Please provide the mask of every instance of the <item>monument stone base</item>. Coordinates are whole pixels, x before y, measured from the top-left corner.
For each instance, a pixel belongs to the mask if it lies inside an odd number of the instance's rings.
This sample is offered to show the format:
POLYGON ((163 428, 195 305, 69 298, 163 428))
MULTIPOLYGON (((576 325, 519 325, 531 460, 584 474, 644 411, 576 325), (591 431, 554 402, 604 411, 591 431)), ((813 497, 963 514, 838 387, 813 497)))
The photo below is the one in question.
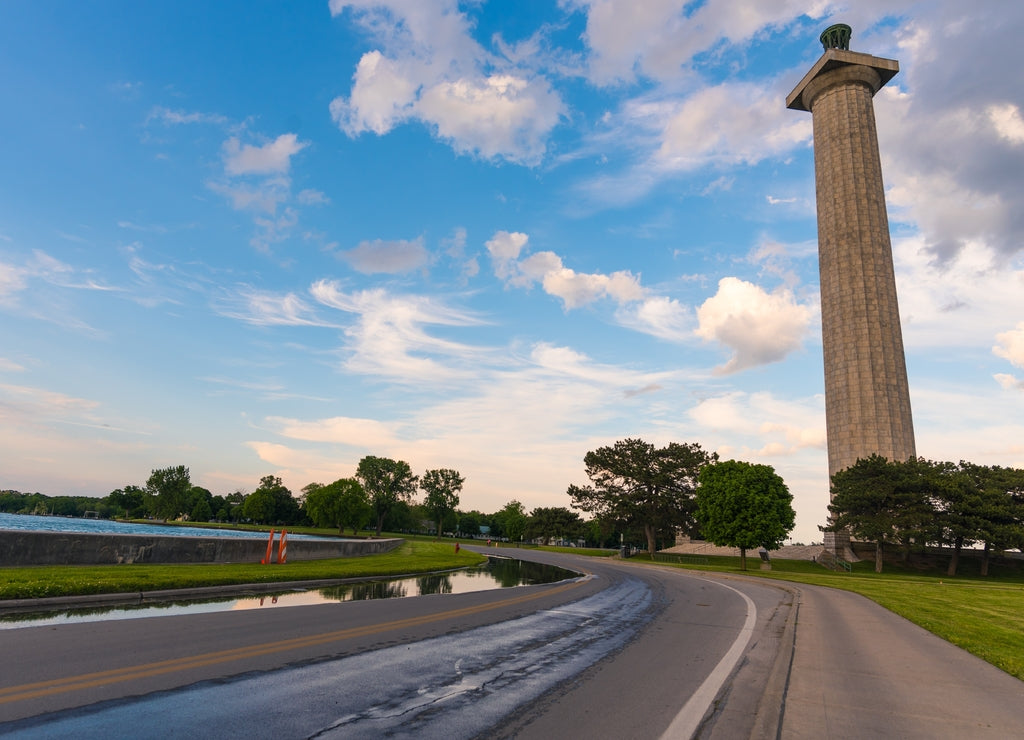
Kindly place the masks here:
POLYGON ((851 545, 851 538, 849 532, 845 531, 827 531, 823 532, 824 538, 824 549, 829 552, 834 556, 850 562, 857 562, 859 559, 854 552, 851 545))

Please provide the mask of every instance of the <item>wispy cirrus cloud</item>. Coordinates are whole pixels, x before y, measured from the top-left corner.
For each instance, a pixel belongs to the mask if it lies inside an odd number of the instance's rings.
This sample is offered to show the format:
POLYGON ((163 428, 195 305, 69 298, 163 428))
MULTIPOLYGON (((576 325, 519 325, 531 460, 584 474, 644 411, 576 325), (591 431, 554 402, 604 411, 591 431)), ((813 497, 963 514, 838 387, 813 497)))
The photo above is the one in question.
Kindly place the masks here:
POLYGON ((229 121, 225 116, 218 114, 170 109, 162 106, 154 106, 148 114, 145 120, 146 125, 155 122, 170 125, 209 124, 221 126, 227 125, 229 121))
POLYGON ((86 321, 72 303, 70 291, 78 292, 82 291, 111 293, 120 292, 119 288, 110 285, 91 268, 76 267, 41 250, 35 249, 18 264, 0 262, 0 307, 21 315, 67 327, 96 336, 102 333, 86 321))
POLYGON ((319 280, 311 286, 310 293, 318 303, 351 316, 345 332, 347 358, 344 366, 351 371, 382 376, 403 383, 437 382, 474 376, 473 366, 486 359, 492 350, 441 338, 430 333, 428 327, 470 327, 486 325, 487 321, 475 313, 449 305, 443 301, 427 296, 394 294, 381 288, 346 292, 335 281, 319 280))
POLYGON ((251 286, 243 285, 221 297, 214 305, 215 310, 223 316, 240 320, 253 325, 262 326, 314 326, 334 328, 340 328, 340 325, 321 318, 317 315, 315 307, 294 292, 280 293, 258 289, 251 286))
POLYGON ((0 305, 7 304, 9 305, 14 303, 18 294, 25 289, 27 272, 23 267, 7 263, 0 262, 0 305))
POLYGON ((7 408, 17 408, 21 415, 34 414, 45 418, 59 417, 71 414, 77 416, 97 409, 100 405, 98 401, 71 396, 63 393, 42 388, 22 385, 0 384, 0 397, 5 398, 7 408))
POLYGON ((228 377, 220 377, 208 376, 199 379, 211 385, 213 389, 211 395, 230 393, 237 393, 270 401, 287 401, 301 400, 323 402, 329 402, 331 398, 301 393, 290 390, 286 384, 279 380, 246 380, 234 376, 228 377))

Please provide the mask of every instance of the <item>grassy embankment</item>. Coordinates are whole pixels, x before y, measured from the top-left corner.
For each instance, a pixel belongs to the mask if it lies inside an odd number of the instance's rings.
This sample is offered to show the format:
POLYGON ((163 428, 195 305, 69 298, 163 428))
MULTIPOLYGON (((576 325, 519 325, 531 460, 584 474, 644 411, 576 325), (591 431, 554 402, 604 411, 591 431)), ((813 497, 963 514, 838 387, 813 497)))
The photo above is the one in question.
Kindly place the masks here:
MULTIPOLYGON (((962 575, 950 578, 940 569, 921 570, 888 563, 883 574, 875 574, 873 562, 854 563, 852 572, 831 572, 810 561, 772 560, 772 571, 759 571, 760 560, 748 558, 748 572, 740 571, 739 557, 707 557, 682 562, 676 567, 755 576, 842 589, 858 593, 1024 681, 1024 572, 1019 568, 993 568, 991 577, 982 577, 977 574, 977 563, 970 560, 962 561, 962 575)), ((639 556, 637 560, 650 560, 649 556, 639 556)))
POLYGON ((241 564, 143 564, 84 566, 40 566, 0 568, 0 608, 4 599, 29 598, 84 594, 138 592, 207 586, 402 575, 446 570, 476 565, 484 561, 484 557, 466 550, 456 553, 452 543, 409 540, 394 551, 383 554, 341 559, 294 561, 279 565, 241 564))
MULTIPOLYGON (((406 540, 405 544, 390 553, 352 558, 309 561, 295 561, 280 565, 242 564, 141 564, 119 565, 0 567, 0 609, 4 600, 107 593, 128 593, 198 587, 330 579, 383 577, 440 571, 473 566, 483 562, 485 557, 466 550, 454 553, 454 539, 429 536, 382 533, 384 537, 398 537, 406 540)), ((238 524, 227 527, 223 524, 187 522, 181 524, 188 527, 228 528, 266 534, 270 526, 238 524)), ((337 530, 295 526, 286 528, 292 534, 308 534, 322 536, 338 536, 337 530)), ((549 550, 596 556, 611 556, 614 550, 566 548, 544 548, 549 550)), ((459 540, 463 544, 485 545, 482 540, 459 540)), ((147 520, 136 520, 137 523, 152 523, 147 520)), ((497 545, 494 553, 501 554, 497 545)))

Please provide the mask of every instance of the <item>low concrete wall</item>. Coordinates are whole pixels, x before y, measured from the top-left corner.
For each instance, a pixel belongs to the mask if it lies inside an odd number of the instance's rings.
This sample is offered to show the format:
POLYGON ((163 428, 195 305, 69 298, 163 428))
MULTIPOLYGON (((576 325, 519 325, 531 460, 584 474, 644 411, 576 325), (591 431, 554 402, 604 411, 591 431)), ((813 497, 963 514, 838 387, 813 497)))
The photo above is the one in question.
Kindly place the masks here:
MULTIPOLYGON (((100 534, 7 530, 0 530, 0 564, 8 566, 143 563, 193 563, 258 562, 265 556, 268 536, 260 538, 163 536, 140 534, 100 534)), ((287 543, 287 557, 288 561, 351 557, 388 552, 402 543, 401 539, 357 540, 337 541, 289 539, 287 543)), ((273 556, 276 561, 279 536, 275 536, 273 556)))

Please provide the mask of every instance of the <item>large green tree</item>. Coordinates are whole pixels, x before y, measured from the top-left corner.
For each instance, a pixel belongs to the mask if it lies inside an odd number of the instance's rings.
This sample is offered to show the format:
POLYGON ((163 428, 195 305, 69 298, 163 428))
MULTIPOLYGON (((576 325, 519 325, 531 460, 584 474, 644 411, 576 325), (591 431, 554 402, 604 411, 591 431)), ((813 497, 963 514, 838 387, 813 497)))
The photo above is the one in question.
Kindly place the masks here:
POLYGON ((472 510, 468 512, 460 512, 458 519, 458 527, 460 534, 464 535, 473 536, 480 534, 480 528, 482 524, 486 525, 488 519, 483 513, 476 510, 472 510))
POLYGON ((981 538, 984 530, 984 490, 981 476, 968 473, 963 462, 958 466, 950 462, 930 463, 927 471, 930 500, 936 511, 936 539, 941 543, 953 546, 947 572, 950 577, 956 575, 963 547, 972 545, 981 538))
POLYGON ((521 542, 525 534, 528 523, 528 517, 522 503, 517 500, 512 500, 493 516, 493 520, 498 527, 499 533, 511 542, 521 542))
POLYGON ((258 488, 245 497, 242 507, 243 516, 255 522, 267 524, 296 524, 300 519, 300 513, 298 503, 291 494, 290 490, 284 486, 282 480, 276 476, 269 475, 262 477, 258 488))
POLYGON ((337 527, 341 534, 347 526, 352 529, 353 536, 372 519, 373 511, 365 492, 359 482, 353 478, 337 480, 330 484, 313 488, 306 492, 305 507, 310 518, 317 527, 337 527))
POLYGON ((407 462, 372 456, 367 456, 361 459, 357 467, 356 477, 361 483, 369 498, 376 517, 376 537, 381 535, 384 521, 390 510, 400 502, 408 502, 416 492, 417 479, 407 462))
POLYGON ((963 461, 958 464, 948 463, 933 463, 937 472, 934 498, 940 543, 952 545, 952 551, 947 570, 948 576, 956 575, 963 546, 979 542, 984 543, 984 550, 981 574, 987 576, 989 555, 992 548, 1001 550, 1018 546, 1021 540, 1019 521, 1015 516, 1013 494, 1023 484, 1021 471, 997 466, 983 466, 963 461))
POLYGON ((459 503, 459 494, 465 482, 465 478, 456 470, 446 468, 426 470, 418 484, 425 494, 423 504, 436 524, 436 532, 439 538, 442 533, 442 525, 445 519, 454 513, 459 503))
POLYGON ((983 468, 966 463, 965 473, 971 474, 972 469, 980 468, 985 471, 978 483, 984 494, 983 505, 983 521, 980 538, 984 545, 981 575, 988 575, 989 558, 992 550, 1002 551, 1009 549, 1024 550, 1024 485, 1024 470, 996 466, 983 468))
POLYGON ((147 492, 138 486, 134 485, 127 485, 122 489, 117 489, 111 492, 106 498, 107 502, 112 506, 123 510, 125 518, 130 519, 145 512, 149 504, 147 492))
POLYGON ((587 475, 593 484, 588 486, 570 486, 568 492, 574 507, 603 518, 615 520, 625 526, 637 525, 642 526, 650 554, 655 553, 657 533, 680 528, 688 529, 693 527, 694 494, 700 469, 718 460, 717 453, 708 453, 695 443, 671 443, 662 449, 639 439, 628 438, 587 453, 584 459, 587 475))
POLYGON ((928 461, 913 459, 903 462, 891 461, 878 455, 859 459, 850 467, 832 475, 830 512, 832 519, 830 528, 836 530, 849 530, 851 535, 876 544, 875 571, 882 572, 885 541, 922 541, 928 537, 929 520, 934 519, 934 508, 929 501, 929 489, 934 487, 928 461))
POLYGON ((195 485, 191 487, 186 506, 189 513, 189 520, 196 522, 209 522, 214 516, 213 505, 213 497, 211 492, 207 489, 203 487, 195 485))
POLYGON ((151 475, 147 481, 146 490, 153 497, 152 506, 154 514, 158 517, 167 520, 173 520, 186 513, 192 486, 190 481, 189 468, 180 465, 172 467, 152 470, 151 475))
POLYGON ((531 511, 527 532, 529 538, 541 538, 543 545, 548 545, 552 539, 575 539, 583 532, 584 522, 578 513, 568 508, 562 507, 538 507, 531 511))
POLYGON ((792 496, 782 478, 768 465, 729 460, 705 466, 700 472, 696 497, 697 521, 704 538, 716 545, 740 548, 742 569, 746 571, 746 550, 763 546, 767 550, 777 549, 795 525, 795 512, 792 506, 792 496))

